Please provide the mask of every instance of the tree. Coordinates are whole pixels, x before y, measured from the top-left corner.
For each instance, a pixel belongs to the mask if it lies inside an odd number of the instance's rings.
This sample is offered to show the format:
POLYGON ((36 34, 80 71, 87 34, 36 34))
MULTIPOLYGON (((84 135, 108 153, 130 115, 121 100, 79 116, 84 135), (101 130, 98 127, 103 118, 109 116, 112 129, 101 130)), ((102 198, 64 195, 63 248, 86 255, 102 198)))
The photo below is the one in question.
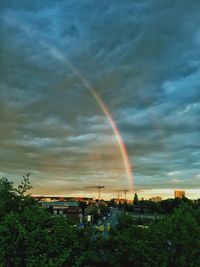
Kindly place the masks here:
POLYGON ((169 201, 164 203, 171 213, 163 216, 155 220, 147 226, 135 225, 135 221, 133 217, 124 212, 119 218, 119 224, 114 228, 112 228, 110 234, 105 237, 91 226, 87 226, 83 229, 75 228, 64 216, 55 216, 51 214, 43 208, 28 195, 24 195, 29 186, 20 187, 20 191, 16 191, 12 183, 5 178, 1 178, 0 183, 0 215, 0 267, 36 267, 40 266, 49 267, 63 267, 67 266, 80 267, 84 266, 99 267, 103 266, 112 267, 153 267, 157 266, 170 267, 193 267, 200 266, 200 242, 199 238, 200 234, 200 212, 199 203, 194 204, 189 201, 169 201))
POLYGON ((109 242, 109 253, 108 257, 110 266, 114 266, 121 267, 125 266, 128 267, 137 267, 150 266, 151 258, 149 254, 147 238, 149 229, 144 228, 140 228, 134 225, 134 221, 132 216, 123 213, 119 219, 119 224, 111 232, 110 238, 108 242, 109 242))
POLYGON ((71 254, 75 245, 78 241, 76 231, 70 224, 66 218, 58 216, 51 216, 46 210, 41 208, 38 206, 34 206, 23 209, 25 210, 21 213, 13 212, 7 214, 1 222, 0 227, 0 263, 6 267, 16 267, 31 266, 29 267, 46 266, 59 267, 66 266, 67 262, 71 260, 71 254))
POLYGON ((99 207, 100 209, 100 213, 102 216, 106 216, 109 212, 110 213, 111 210, 109 206, 105 205, 100 203, 99 207))
POLYGON ((18 208, 18 199, 16 194, 14 190, 13 183, 8 180, 8 179, 4 177, 0 179, 0 220, 8 213, 18 208))
POLYGON ((26 192, 32 188, 32 186, 30 182, 30 173, 27 174, 22 176, 23 177, 23 181, 22 179, 20 186, 19 184, 17 188, 15 188, 15 190, 20 196, 23 196, 26 192))
POLYGON ((25 194, 28 190, 32 188, 31 184, 30 183, 30 174, 26 174, 28 175, 23 176, 23 179, 20 185, 19 184, 17 188, 15 188, 13 182, 4 177, 0 179, 0 220, 8 213, 12 211, 15 212, 22 212, 24 208, 28 206, 32 206, 32 204, 37 202, 34 199, 27 196, 25 194))
POLYGON ((117 266, 119 267, 124 266, 141 267, 146 266, 150 267, 159 266, 168 267, 172 266, 177 267, 183 267, 192 266, 190 267, 200 266, 200 256, 199 252, 200 248, 200 242, 199 238, 200 232, 200 226, 197 218, 199 213, 191 207, 187 205, 182 205, 171 214, 156 220, 147 227, 142 227, 134 226, 133 223, 132 218, 128 215, 123 214, 119 220, 119 224, 111 233, 109 244, 109 248, 110 254, 109 258, 110 266, 117 266))
POLYGON ((138 197, 137 193, 135 193, 134 198, 133 204, 136 205, 138 205, 138 197))
POLYGON ((158 266, 172 266, 177 267, 196 266, 200 266, 200 256, 199 252, 200 248, 200 243, 199 239, 200 231, 200 226, 191 207, 183 205, 177 209, 175 209, 173 213, 162 219, 157 221, 151 227, 151 252, 157 260, 158 266))
POLYGON ((29 196, 24 196, 24 193, 31 188, 29 177, 25 176, 22 184, 16 188, 13 187, 13 183, 4 178, 0 179, 0 205, 3 210, 1 210, 0 225, 0 267, 23 267, 27 266, 32 267, 40 266, 49 267, 54 267, 71 266, 67 263, 73 261, 72 252, 77 242, 78 242, 76 228, 75 230, 66 218, 57 216, 53 216, 46 210, 42 208, 29 196))
POLYGON ((116 207, 116 203, 115 199, 110 199, 112 200, 108 201, 107 200, 108 206, 112 207, 116 207))
POLYGON ((81 209, 83 217, 85 216, 85 212, 87 205, 88 204, 84 201, 79 201, 79 206, 81 209))

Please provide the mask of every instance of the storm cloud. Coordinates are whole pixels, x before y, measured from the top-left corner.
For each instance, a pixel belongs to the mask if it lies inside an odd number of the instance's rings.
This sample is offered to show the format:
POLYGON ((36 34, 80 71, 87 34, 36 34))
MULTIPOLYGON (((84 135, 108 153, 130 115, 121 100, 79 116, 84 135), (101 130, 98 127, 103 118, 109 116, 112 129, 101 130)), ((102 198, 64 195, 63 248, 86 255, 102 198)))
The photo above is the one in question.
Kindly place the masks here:
POLYGON ((104 184, 110 193, 117 189, 129 186, 123 161, 111 127, 98 104, 85 86, 65 62, 67 60, 93 87, 109 109, 124 140, 133 168, 134 190, 168 190, 169 188, 200 189, 199 177, 200 173, 200 126, 199 122, 200 116, 200 5, 199 1, 176 0, 154 1, 90 1, 11 1, 7 0, 0 3, 0 58, 1 62, 0 71, 0 176, 16 177, 18 183, 20 175, 28 172, 32 173, 33 192, 63 194, 84 192, 89 185, 104 184))

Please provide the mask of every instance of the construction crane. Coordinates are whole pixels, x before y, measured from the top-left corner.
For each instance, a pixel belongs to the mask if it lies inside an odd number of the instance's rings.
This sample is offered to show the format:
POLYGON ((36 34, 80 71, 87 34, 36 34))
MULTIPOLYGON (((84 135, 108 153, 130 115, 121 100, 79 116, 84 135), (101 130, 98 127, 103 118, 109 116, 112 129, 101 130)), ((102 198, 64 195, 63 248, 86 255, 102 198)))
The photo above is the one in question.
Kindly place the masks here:
POLYGON ((97 186, 91 186, 86 188, 96 188, 98 191, 98 200, 100 200, 101 189, 104 189, 106 187, 104 186, 101 185, 97 186))
POLYGON ((126 188, 122 189, 124 190, 120 190, 120 192, 124 192, 125 196, 125 202, 126 200, 126 194, 129 190, 126 188))
POLYGON ((101 189, 104 189, 106 187, 104 186, 96 186, 96 187, 98 190, 98 200, 100 200, 100 197, 101 189))

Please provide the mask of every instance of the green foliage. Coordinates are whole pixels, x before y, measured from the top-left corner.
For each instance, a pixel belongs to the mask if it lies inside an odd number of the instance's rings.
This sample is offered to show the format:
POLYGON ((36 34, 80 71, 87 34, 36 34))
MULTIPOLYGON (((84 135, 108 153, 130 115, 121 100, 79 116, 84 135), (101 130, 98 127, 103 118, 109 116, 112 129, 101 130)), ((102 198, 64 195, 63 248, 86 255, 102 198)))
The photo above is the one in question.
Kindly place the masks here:
POLYGON ((19 192, 13 188, 13 184, 5 178, 0 180, 0 189, 2 194, 0 194, 0 202, 3 212, 1 212, 0 225, 0 262, 2 267, 20 267, 27 266, 31 267, 42 266, 61 267, 66 265, 70 258, 70 254, 77 239, 76 231, 74 230, 67 219, 63 217, 54 217, 41 207, 31 198, 23 195, 30 186, 26 179, 22 185, 19 192))
POLYGON ((76 237, 75 233, 68 221, 64 218, 58 216, 56 217, 50 217, 48 213, 44 214, 44 210, 40 209, 42 210, 37 210, 38 214, 35 221, 31 222, 31 211, 27 211, 26 217, 27 219, 26 225, 32 224, 27 230, 27 245, 26 258, 27 266, 33 267, 36 266, 54 266, 56 267, 61 266, 65 266, 67 261, 68 261, 73 247, 74 241, 76 237))
MULTIPOLYGON (((46 210, 38 205, 31 197, 25 195, 26 190, 30 188, 30 184, 27 179, 22 183, 22 187, 18 187, 18 191, 14 188, 13 183, 8 181, 6 178, 1 178, 0 184, 0 267, 73 267, 99 267, 103 266, 108 267, 156 267, 160 266, 165 267, 195 267, 200 266, 200 210, 199 201, 194 203, 186 199, 182 200, 170 200, 163 202, 162 209, 169 212, 169 214, 155 220, 146 227, 139 227, 136 225, 133 217, 124 212, 119 218, 119 223, 106 238, 91 226, 81 229, 74 228, 66 218, 62 216, 54 216, 46 210)), ((105 205, 101 211, 108 211, 105 205)))
POLYGON ((5 196, 4 197, 8 195, 8 193, 11 194, 14 189, 13 188, 13 183, 9 181, 8 180, 6 177, 4 177, 0 179, 0 188, 1 196, 5 196))
POLYGON ((76 249, 74 250, 75 254, 73 258, 72 266, 81 266, 79 267, 86 266, 98 266, 100 267, 107 263, 106 258, 106 251, 105 244, 106 242, 101 233, 90 226, 89 226, 84 229, 78 231, 78 240, 76 249))
POLYGON ((115 200, 116 199, 112 199, 109 201, 107 201, 108 206, 111 207, 116 207, 117 206, 115 200))
POLYGON ((110 253, 112 256, 110 259, 112 266, 134 266, 138 267, 146 266, 150 267, 157 266, 176 267, 199 266, 200 260, 200 242, 199 238, 200 230, 200 226, 197 219, 197 213, 191 207, 184 205, 174 210, 174 213, 157 220, 148 227, 141 228, 133 225, 131 216, 123 214, 119 221, 119 225, 112 231, 110 239, 110 253))
POLYGON ((50 217, 48 213, 43 209, 36 206, 34 207, 25 209, 23 213, 19 214, 15 213, 10 213, 3 218, 5 219, 1 222, 0 229, 0 257, 1 261, 4 265, 2 266, 28 266, 32 267, 41 266, 52 266, 56 267, 65 265, 68 260, 73 247, 74 241, 76 238, 75 232, 69 223, 65 218, 57 217, 50 217))
POLYGON ((24 237, 26 232, 23 224, 21 224, 20 218, 19 214, 18 214, 11 212, 9 214, 5 216, 1 222, 0 227, 0 261, 3 267, 4 266, 24 266, 23 258, 24 260, 24 258, 22 254, 24 253, 24 237))
POLYGON ((25 195, 23 194, 25 193, 32 188, 30 181, 30 173, 29 173, 25 175, 23 175, 23 180, 22 180, 20 185, 18 185, 18 187, 14 190, 21 196, 25 195))
POLYGON ((133 217, 132 217, 126 214, 128 213, 124 212, 123 212, 119 218, 118 220, 118 224, 116 229, 119 230, 128 229, 126 228, 132 227, 133 223, 134 225, 134 221, 133 217))
POLYGON ((120 224, 111 232, 110 241, 109 239, 110 248, 109 259, 111 266, 118 266, 116 267, 125 266, 150 266, 151 257, 150 256, 148 250, 147 235, 148 229, 142 229, 132 224, 132 220, 131 216, 127 215, 122 216, 120 224))
POLYGON ((0 179, 0 221, 4 216, 4 215, 18 208, 18 200, 17 196, 14 191, 13 184, 13 183, 8 180, 8 179, 4 177, 5 178, 0 179))
POLYGON ((90 216, 91 214, 93 218, 93 222, 95 223, 99 220, 97 219, 100 219, 100 215, 98 211, 98 208, 97 207, 93 207, 93 208, 90 212, 90 216))
POLYGON ((22 183, 16 188, 14 188, 13 182, 10 181, 6 178, 1 178, 0 181, 0 220, 7 214, 10 212, 22 212, 25 207, 33 205, 33 203, 35 203, 34 199, 31 198, 23 194, 26 193, 26 191, 33 187, 30 185, 29 176, 31 175, 27 174, 29 175, 23 176, 23 178, 22 183))
POLYGON ((102 216, 106 216, 109 212, 110 213, 111 210, 109 206, 105 205, 100 203, 99 207, 100 209, 100 213, 102 216))
POLYGON ((180 208, 175 210, 173 214, 159 221, 151 227, 152 233, 152 242, 154 245, 152 251, 153 254, 156 254, 157 260, 161 264, 165 255, 166 261, 166 266, 192 266, 189 264, 197 264, 193 266, 199 266, 200 258, 199 249, 200 251, 200 241, 198 237, 200 233, 200 227, 194 214, 193 210, 187 206, 183 206, 180 208))

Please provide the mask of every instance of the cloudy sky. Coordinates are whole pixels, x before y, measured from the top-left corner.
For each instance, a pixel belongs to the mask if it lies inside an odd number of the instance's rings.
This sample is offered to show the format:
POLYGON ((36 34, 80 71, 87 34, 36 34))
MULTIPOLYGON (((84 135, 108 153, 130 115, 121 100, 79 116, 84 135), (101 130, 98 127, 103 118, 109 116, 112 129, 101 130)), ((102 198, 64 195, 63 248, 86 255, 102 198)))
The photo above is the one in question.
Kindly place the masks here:
MULTIPOLYGON (((0 157, 0 176, 10 177, 18 184, 21 175, 30 172, 33 186, 32 192, 36 194, 56 194, 96 196, 96 191, 87 187, 98 185, 105 185, 104 196, 115 196, 118 189, 130 186, 121 153, 111 126, 101 108, 83 81, 89 83, 109 109, 125 143, 132 166, 134 179, 134 189, 140 196, 161 195, 165 197, 171 196, 174 189, 185 189, 190 197, 200 197, 200 37, 200 1, 177 0, 121 1, 104 1, 80 0, 56 1, 2 0, 0 4, 0 157)), ((134 195, 129 191, 130 198, 134 195)))

